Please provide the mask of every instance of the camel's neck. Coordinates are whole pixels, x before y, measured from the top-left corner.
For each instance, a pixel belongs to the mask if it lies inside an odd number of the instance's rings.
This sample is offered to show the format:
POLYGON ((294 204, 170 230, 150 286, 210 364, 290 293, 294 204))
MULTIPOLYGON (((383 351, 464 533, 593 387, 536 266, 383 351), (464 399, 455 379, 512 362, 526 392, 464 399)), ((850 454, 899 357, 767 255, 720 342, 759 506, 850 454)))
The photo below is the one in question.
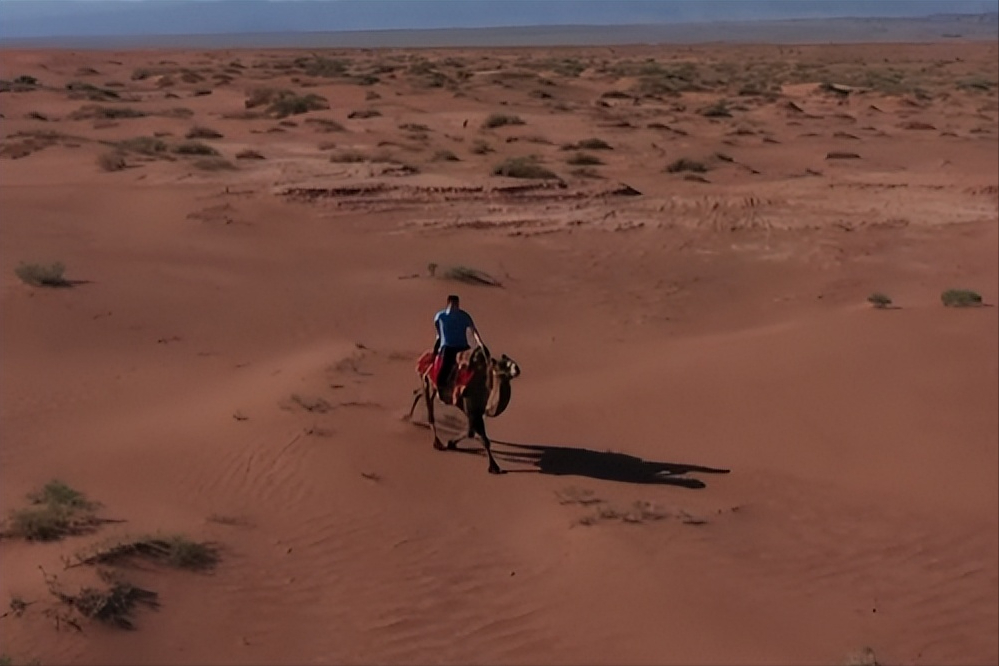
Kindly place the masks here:
POLYGON ((510 378, 495 372, 490 372, 489 383, 489 391, 486 408, 486 416, 495 417, 503 413, 508 405, 511 397, 511 391, 510 378))

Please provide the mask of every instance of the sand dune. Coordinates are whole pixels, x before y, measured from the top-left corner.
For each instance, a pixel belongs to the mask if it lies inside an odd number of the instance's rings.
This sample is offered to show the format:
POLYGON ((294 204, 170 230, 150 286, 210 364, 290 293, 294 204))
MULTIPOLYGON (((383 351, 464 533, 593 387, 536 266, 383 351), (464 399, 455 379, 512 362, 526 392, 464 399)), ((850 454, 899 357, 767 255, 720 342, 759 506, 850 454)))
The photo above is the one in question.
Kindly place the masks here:
MULTIPOLYGON (((26 495, 56 477, 101 504, 101 516, 124 520, 54 542, 0 541, 0 600, 22 599, 30 605, 0 619, 1 652, 17 663, 137 664, 294 663, 843 663, 870 647, 879 664, 989 664, 999 659, 999 418, 997 122, 995 43, 918 45, 651 47, 533 50, 343 51, 316 57, 294 51, 4 51, 0 177, 1 394, 0 499, 4 514, 26 506, 26 495), (431 316, 451 291, 460 293, 494 353, 509 353, 522 367, 508 412, 487 424, 505 476, 489 476, 478 442, 436 453, 421 417, 406 423, 417 356, 433 342, 431 316), (128 579, 159 592, 160 609, 137 611, 131 633, 79 618, 82 632, 52 619, 66 610, 48 593, 39 566, 70 588, 96 581, 93 567, 63 568, 63 558, 104 540, 159 531, 219 543, 223 559, 211 573, 121 567, 128 579), (261 87, 322 96, 325 108, 285 115, 281 105, 245 106, 261 87), (19 262, 64 262, 71 288, 29 287, 14 274, 19 262), (491 175, 507 158, 555 172, 554 179, 525 179, 491 175), (976 289, 989 307, 944 308, 939 295, 948 288, 976 289), (454 265, 486 271, 503 287, 474 286, 442 279, 454 265), (484 129, 491 114, 515 115, 521 121, 484 129), (878 290, 896 307, 876 310, 865 299, 878 290), (221 138, 185 139, 193 127, 212 128, 221 138)), ((438 408, 445 433, 465 430, 460 412, 438 408)))

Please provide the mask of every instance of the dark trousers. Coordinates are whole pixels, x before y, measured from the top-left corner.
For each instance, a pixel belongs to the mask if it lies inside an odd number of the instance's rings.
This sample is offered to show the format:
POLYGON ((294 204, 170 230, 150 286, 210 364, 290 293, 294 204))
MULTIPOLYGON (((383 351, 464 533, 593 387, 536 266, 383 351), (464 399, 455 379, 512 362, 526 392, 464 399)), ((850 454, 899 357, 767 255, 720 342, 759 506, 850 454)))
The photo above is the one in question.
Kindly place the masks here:
POLYGON ((446 387, 452 372, 455 366, 456 358, 459 353, 468 349, 468 347, 453 347, 445 346, 440 348, 438 353, 442 355, 441 365, 437 380, 437 384, 438 390, 446 387))

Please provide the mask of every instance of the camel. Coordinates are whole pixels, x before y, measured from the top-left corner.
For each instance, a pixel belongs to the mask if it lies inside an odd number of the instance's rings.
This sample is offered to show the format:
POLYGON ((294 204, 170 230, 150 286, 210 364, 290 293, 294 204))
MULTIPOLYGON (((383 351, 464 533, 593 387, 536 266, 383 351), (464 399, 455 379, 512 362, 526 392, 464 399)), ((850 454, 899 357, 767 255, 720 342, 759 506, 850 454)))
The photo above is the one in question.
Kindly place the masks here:
POLYGON ((434 437, 433 447, 438 450, 454 450, 460 441, 478 435, 482 441, 489 460, 488 472, 494 474, 503 473, 491 451, 491 444, 485 430, 484 417, 496 417, 503 413, 508 405, 511 397, 510 381, 520 374, 520 366, 505 354, 499 359, 494 359, 483 345, 459 354, 456 364, 455 386, 449 387, 454 393, 451 401, 442 399, 435 383, 431 377, 433 370, 433 354, 429 351, 424 353, 418 362, 417 370, 422 386, 414 391, 414 400, 407 419, 411 419, 421 397, 426 401, 428 418, 434 437), (441 399, 444 404, 452 404, 462 409, 468 420, 468 433, 457 439, 449 440, 446 447, 441 442, 436 428, 433 404, 435 398, 441 399))

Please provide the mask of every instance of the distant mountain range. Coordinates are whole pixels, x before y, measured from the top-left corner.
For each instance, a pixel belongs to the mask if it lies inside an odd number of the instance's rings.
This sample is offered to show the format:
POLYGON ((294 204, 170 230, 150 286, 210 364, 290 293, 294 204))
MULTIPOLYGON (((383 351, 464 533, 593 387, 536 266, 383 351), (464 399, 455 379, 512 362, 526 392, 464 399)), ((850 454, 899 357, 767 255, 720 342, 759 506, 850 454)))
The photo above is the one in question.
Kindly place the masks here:
POLYGON ((29 42, 86 46, 134 43, 193 45, 208 43, 192 36, 212 36, 211 43, 253 46, 302 46, 475 45, 485 37, 494 45, 579 43, 585 33, 584 43, 629 43, 651 41, 732 41, 743 35, 746 41, 797 41, 824 41, 822 26, 833 27, 829 20, 849 17, 861 20, 871 38, 894 30, 917 40, 958 36, 976 39, 994 39, 999 33, 999 0, 931 0, 900 2, 893 0, 811 0, 805 1, 707 0, 409 0, 0 0, 0 40, 6 43, 29 42), (911 22, 921 17, 922 32, 911 22), (749 21, 740 30, 732 24, 749 21), (718 23, 713 32, 704 26, 718 23))

